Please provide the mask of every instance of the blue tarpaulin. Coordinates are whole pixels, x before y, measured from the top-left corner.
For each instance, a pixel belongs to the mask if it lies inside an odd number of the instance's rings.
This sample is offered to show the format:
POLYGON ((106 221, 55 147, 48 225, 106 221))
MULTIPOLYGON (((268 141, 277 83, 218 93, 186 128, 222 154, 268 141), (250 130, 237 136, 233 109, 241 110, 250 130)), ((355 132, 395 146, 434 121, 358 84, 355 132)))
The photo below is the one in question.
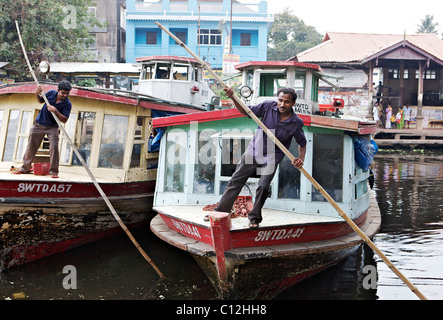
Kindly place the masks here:
POLYGON ((370 136, 352 136, 352 138, 354 145, 355 156, 355 160, 357 164, 363 171, 367 171, 372 163, 375 155, 378 151, 378 147, 376 143, 372 140, 370 136))
MULTIPOLYGON (((160 146, 160 141, 165 132, 165 128, 158 128, 156 129, 157 133, 154 137, 149 139, 148 148, 148 152, 156 152, 159 150, 160 146)), ((151 114, 152 118, 167 117, 180 114, 181 113, 167 112, 161 111, 152 109, 154 110, 151 110, 151 114)))

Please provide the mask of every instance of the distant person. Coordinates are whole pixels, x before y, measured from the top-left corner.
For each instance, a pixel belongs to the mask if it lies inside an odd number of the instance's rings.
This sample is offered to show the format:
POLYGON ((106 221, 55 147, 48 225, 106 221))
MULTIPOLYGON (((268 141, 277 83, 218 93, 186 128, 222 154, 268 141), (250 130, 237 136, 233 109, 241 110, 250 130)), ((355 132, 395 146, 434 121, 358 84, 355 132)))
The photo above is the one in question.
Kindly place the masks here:
POLYGON ((386 116, 386 120, 385 127, 386 129, 390 129, 391 127, 391 125, 393 113, 392 107, 388 104, 385 110, 386 116))
POLYGON ((378 104, 377 104, 373 106, 373 119, 376 123, 378 127, 379 119, 380 121, 379 115, 378 104))
POLYGON ((410 128, 410 121, 412 110, 409 105, 410 104, 406 104, 406 106, 404 108, 403 112, 405 125, 404 128, 406 128, 406 124, 408 129, 410 128))
MULTIPOLYGON (((53 112, 62 123, 66 123, 70 115, 72 105, 69 99, 69 95, 72 87, 68 81, 64 80, 59 83, 57 90, 51 90, 46 93, 46 98, 50 104, 48 107, 45 103, 40 111, 30 131, 28 139, 28 144, 23 159, 23 163, 21 167, 14 172, 14 174, 21 174, 30 172, 32 162, 38 150, 45 135, 47 135, 50 146, 50 165, 49 172, 52 178, 58 178, 59 168, 59 149, 58 145, 59 139, 59 130, 58 125, 52 114, 53 112)), ((44 99, 41 95, 42 89, 39 85, 35 92, 38 103, 44 103, 44 99)))
POLYGON ((383 96, 383 91, 384 87, 381 81, 379 81, 379 85, 376 88, 377 103, 379 103, 381 99, 382 94, 383 96))
POLYGON ((397 125, 397 129, 402 129, 404 125, 403 112, 402 107, 400 106, 398 111, 396 115, 396 119, 395 120, 397 125))

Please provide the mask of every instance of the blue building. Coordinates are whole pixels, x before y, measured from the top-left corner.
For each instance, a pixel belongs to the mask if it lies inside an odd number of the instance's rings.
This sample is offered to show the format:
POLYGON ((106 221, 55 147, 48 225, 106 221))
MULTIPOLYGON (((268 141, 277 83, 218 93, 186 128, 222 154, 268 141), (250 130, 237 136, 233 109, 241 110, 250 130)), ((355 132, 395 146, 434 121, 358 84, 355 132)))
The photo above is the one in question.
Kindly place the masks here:
POLYGON ((236 0, 156 0, 147 1, 139 0, 126 0, 126 62, 132 63, 139 57, 158 55, 169 56, 191 56, 163 31, 155 25, 156 20, 167 28, 203 59, 209 62, 212 68, 221 70, 223 61, 223 53, 229 53, 240 56, 240 63, 250 61, 267 61, 267 35, 273 21, 273 16, 267 13, 267 1, 262 1, 254 4, 242 3, 236 0), (232 9, 232 43, 230 42, 231 26, 231 7, 232 9))

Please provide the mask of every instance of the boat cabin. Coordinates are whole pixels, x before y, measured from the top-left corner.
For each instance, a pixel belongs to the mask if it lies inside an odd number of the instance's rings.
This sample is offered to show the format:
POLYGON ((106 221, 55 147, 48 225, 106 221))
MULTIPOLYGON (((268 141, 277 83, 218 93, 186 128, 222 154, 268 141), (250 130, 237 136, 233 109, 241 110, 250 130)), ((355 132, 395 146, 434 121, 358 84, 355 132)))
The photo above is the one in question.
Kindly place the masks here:
MULTIPOLYGON (((240 115, 236 109, 210 111, 204 114, 154 119, 154 127, 167 127, 166 132, 161 144, 154 208, 171 205, 178 206, 204 206, 218 202, 235 169, 237 164, 252 138, 257 127, 254 121, 240 115)), ((369 204, 368 171, 364 171, 355 163, 352 135, 358 135, 362 129, 357 121, 330 119, 329 128, 326 122, 315 121, 322 116, 301 116, 305 123, 304 131, 308 142, 304 167, 341 207, 348 214, 354 218, 358 216, 367 209, 369 204)), ((317 215, 339 217, 324 198, 297 169, 292 166, 286 156, 279 165, 271 186, 271 193, 263 208, 290 212, 317 215)), ((258 177, 251 177, 240 195, 254 197, 258 182, 258 177)), ((289 150, 296 158, 298 154, 298 146, 294 140, 289 150)))
POLYGON ((297 99, 295 107, 295 111, 299 114, 318 114, 325 108, 318 105, 318 89, 320 80, 327 81, 325 78, 330 77, 322 73, 321 69, 318 65, 298 62, 294 61, 252 61, 237 65, 234 67, 242 73, 242 86, 240 90, 240 94, 248 105, 255 105, 267 100, 276 100, 277 92, 280 88, 289 87, 294 88, 297 94, 297 99))
POLYGON ((216 95, 210 88, 207 82, 203 78, 203 67, 196 60, 188 58, 175 56, 149 56, 135 59, 142 65, 139 82, 139 93, 145 94, 170 101, 179 101, 186 104, 200 106, 212 103, 218 104, 216 95))
MULTIPOLYGON (((265 100, 276 99, 276 92, 280 87, 291 86, 295 88, 299 96, 295 110, 305 123, 304 130, 308 142, 304 168, 332 197, 352 219, 357 217, 367 210, 370 200, 368 186, 369 171, 358 166, 355 159, 353 137, 360 136, 369 141, 369 134, 376 132, 375 124, 362 121, 315 115, 312 113, 317 106, 318 82, 321 75, 319 66, 294 62, 250 62, 237 66, 243 73, 243 84, 252 87, 252 104, 265 100)), ((235 109, 226 109, 197 114, 154 119, 153 123, 154 127, 167 129, 161 144, 154 209, 162 211, 161 206, 204 206, 217 203, 236 168, 236 165, 253 137, 257 125, 253 120, 243 116, 235 109)), ((297 169, 292 166, 287 156, 279 165, 271 186, 271 193, 263 209, 268 209, 321 216, 339 217, 326 200, 297 169)), ((258 177, 251 177, 240 195, 254 197, 258 182, 258 177)), ((298 145, 294 140, 289 150, 296 158, 298 155, 298 145)))
MULTIPOLYGON (((112 182, 124 182, 148 180, 155 180, 158 152, 150 152, 150 138, 153 133, 151 123, 153 117, 192 112, 201 112, 201 108, 192 108, 178 104, 168 105, 158 102, 98 92, 94 89, 75 88, 71 89, 70 98, 73 107, 68 121, 65 125, 65 129, 87 164, 96 178, 100 178, 112 182)), ((7 86, 0 89, 0 170, 8 172, 7 179, 20 178, 16 175, 9 175, 10 166, 20 167, 27 144, 30 129, 42 105, 35 100, 35 84, 24 83, 7 86)), ((60 172, 68 174, 84 175, 86 180, 89 179, 79 160, 73 151, 64 134, 61 133, 59 142, 60 158, 60 172)), ((49 143, 45 139, 33 163, 49 163, 49 143)), ((57 85, 42 84, 43 91, 56 90, 57 85)))

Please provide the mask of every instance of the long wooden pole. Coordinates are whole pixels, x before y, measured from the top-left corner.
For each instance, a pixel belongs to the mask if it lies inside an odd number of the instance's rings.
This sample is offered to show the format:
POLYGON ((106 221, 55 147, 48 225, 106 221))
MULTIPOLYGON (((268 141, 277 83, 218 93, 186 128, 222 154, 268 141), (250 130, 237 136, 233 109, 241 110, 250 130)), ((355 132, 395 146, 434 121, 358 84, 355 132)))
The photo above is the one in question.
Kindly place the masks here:
MULTIPOLYGON (((68 141, 74 152, 82 164, 96 188, 104 200, 114 217, 116 219, 120 226, 128 236, 135 246, 146 260, 150 263, 157 273, 161 278, 166 278, 163 274, 149 257, 136 240, 121 219, 115 210, 111 203, 102 189, 95 178, 84 160, 70 138, 61 122, 55 114, 51 112, 59 127, 62 131, 68 141)), ((19 22, 15 21, 20 43, 29 69, 34 80, 37 86, 41 86, 40 85, 30 64, 22 39, 18 23, 19 22)), ((42 90, 42 96, 48 107, 50 105, 44 92, 42 90)))
MULTIPOLYGON (((368 244, 380 257, 397 276, 422 300, 426 300, 426 297, 404 276, 367 236, 338 205, 333 199, 311 175, 302 167, 299 169, 303 174, 326 199, 355 232, 362 238, 364 242, 368 244)), ((244 103, 238 96, 234 94, 233 98, 247 113, 263 130, 268 136, 284 153, 292 162, 295 158, 289 151, 261 121, 244 103)), ((180 40, 173 34, 159 23, 156 21, 156 25, 164 31, 178 43, 201 64, 205 67, 208 71, 224 88, 229 88, 220 77, 201 59, 180 40)))

